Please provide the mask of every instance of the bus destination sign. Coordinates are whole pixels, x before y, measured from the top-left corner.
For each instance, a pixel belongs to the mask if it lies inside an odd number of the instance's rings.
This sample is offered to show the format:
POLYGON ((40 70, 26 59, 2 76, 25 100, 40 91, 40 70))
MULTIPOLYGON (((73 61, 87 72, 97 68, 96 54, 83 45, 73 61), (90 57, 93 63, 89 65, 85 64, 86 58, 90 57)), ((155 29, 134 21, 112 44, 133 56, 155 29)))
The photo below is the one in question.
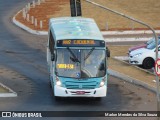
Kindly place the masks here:
POLYGON ((81 39, 83 40, 79 40, 75 39, 77 40, 58 40, 57 43, 57 47, 105 47, 105 42, 101 40, 87 40, 81 39))

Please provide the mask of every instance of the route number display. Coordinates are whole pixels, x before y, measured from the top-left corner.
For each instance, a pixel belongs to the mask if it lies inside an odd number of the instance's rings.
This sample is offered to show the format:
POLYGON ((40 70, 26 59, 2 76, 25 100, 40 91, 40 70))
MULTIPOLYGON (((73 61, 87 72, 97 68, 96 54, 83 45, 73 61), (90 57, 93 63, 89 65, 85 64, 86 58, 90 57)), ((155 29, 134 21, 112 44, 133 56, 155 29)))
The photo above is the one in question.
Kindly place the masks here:
POLYGON ((105 42, 101 40, 89 40, 85 39, 87 40, 81 39, 83 40, 58 40, 57 43, 57 47, 105 47, 105 42))

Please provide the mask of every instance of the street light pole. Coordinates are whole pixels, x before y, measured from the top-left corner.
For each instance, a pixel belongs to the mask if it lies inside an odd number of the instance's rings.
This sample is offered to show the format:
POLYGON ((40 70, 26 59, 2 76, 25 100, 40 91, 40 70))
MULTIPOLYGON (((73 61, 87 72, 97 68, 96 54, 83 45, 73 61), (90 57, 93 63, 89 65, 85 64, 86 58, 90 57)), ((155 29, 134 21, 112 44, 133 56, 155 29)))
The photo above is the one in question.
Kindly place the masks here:
POLYGON ((77 0, 73 0, 75 1, 75 11, 77 17, 77 0))
MULTIPOLYGON (((90 3, 99 7, 106 10, 118 15, 122 16, 123 17, 131 20, 147 27, 152 31, 155 39, 156 46, 156 50, 155 55, 157 61, 158 58, 158 38, 156 34, 154 29, 149 25, 139 20, 132 17, 128 16, 124 14, 111 9, 107 7, 101 5, 97 3, 93 2, 90 0, 86 0, 86 2, 90 3)), ((159 79, 157 73, 156 76, 157 90, 156 88, 157 96, 157 110, 159 113, 160 109, 160 103, 159 88, 159 79)), ((160 120, 160 117, 158 117, 158 120, 160 120)))
POLYGON ((81 7, 81 1, 79 0, 70 0, 70 6, 71 16, 74 17, 82 16, 81 7))

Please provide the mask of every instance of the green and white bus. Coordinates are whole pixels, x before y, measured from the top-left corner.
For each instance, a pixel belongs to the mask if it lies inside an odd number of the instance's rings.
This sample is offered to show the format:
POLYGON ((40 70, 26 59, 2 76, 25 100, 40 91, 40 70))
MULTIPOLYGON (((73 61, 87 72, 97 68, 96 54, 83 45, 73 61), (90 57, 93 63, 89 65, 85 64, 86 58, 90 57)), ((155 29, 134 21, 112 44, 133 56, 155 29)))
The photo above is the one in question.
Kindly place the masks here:
POLYGON ((49 33, 47 49, 47 59, 48 67, 50 75, 50 81, 55 98, 66 97, 96 97, 98 98, 105 97, 107 93, 107 79, 108 81, 107 66, 106 45, 103 37, 99 29, 94 20, 90 18, 76 17, 62 17, 58 18, 51 18, 49 22, 49 33))

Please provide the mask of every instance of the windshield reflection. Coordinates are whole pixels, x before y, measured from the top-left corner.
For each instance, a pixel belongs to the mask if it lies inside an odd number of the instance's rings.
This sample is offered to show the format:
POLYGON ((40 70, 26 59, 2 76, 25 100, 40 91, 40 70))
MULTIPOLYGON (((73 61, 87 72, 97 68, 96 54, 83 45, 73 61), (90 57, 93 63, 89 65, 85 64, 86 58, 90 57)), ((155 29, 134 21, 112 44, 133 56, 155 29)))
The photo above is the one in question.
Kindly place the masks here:
POLYGON ((88 49, 69 49, 71 48, 63 49, 57 49, 56 69, 56 74, 59 76, 65 77, 82 78, 100 77, 101 77, 105 76, 106 72, 106 63, 105 54, 105 50, 98 50, 93 47, 94 48, 88 49))
MULTIPOLYGON (((155 41, 147 45, 147 49, 150 49, 151 50, 155 48, 156 46, 155 41)), ((160 39, 158 39, 158 46, 160 43, 160 39)), ((154 40, 155 40, 155 39, 154 38, 154 40)))

